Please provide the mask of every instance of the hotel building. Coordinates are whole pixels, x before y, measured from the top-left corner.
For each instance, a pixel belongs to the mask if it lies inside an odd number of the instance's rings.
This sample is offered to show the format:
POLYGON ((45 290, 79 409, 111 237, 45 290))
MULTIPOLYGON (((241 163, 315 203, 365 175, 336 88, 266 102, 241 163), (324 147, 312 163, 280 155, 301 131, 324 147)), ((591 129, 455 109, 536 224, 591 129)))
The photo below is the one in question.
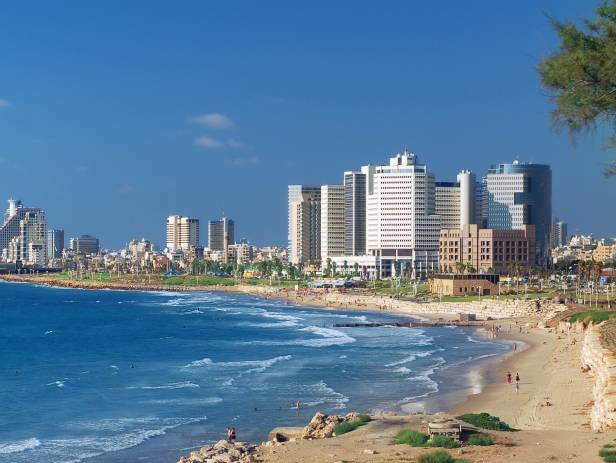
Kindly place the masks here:
POLYGON ((438 258, 440 219, 435 210, 435 183, 434 176, 428 172, 425 165, 418 164, 416 154, 405 151, 391 158, 389 165, 374 167, 372 191, 367 193, 367 252, 376 257, 380 264, 379 277, 395 275, 399 272, 415 274, 438 268, 438 258))
POLYGON ((440 272, 458 272, 458 267, 460 263, 474 268, 475 272, 483 272, 494 271, 498 273, 512 272, 517 264, 527 268, 533 266, 535 262, 535 225, 522 225, 522 229, 510 230, 480 229, 477 224, 471 224, 455 229, 441 229, 439 242, 440 272))
POLYGON ((172 215, 167 218, 166 227, 166 246, 170 252, 183 251, 188 251, 189 249, 198 247, 199 243, 199 219, 176 215, 172 215))
POLYGON ((288 185, 288 192, 288 230, 289 262, 298 265, 315 265, 320 262, 321 254, 320 242, 321 238, 321 228, 320 224, 321 214, 321 186, 288 185))
POLYGON ((45 214, 42 210, 33 211, 31 210, 23 213, 23 216, 19 222, 19 233, 10 240, 8 248, 8 261, 25 265, 38 265, 43 266, 47 264, 47 223, 45 214))
POLYGON ((223 252, 227 249, 229 245, 235 243, 234 225, 234 221, 223 216, 220 220, 212 220, 208 222, 208 246, 211 251, 219 251, 223 252))
POLYGON ((321 230, 320 237, 321 261, 321 266, 325 267, 327 260, 333 257, 345 255, 345 186, 341 185, 323 185, 321 188, 320 226, 321 230))

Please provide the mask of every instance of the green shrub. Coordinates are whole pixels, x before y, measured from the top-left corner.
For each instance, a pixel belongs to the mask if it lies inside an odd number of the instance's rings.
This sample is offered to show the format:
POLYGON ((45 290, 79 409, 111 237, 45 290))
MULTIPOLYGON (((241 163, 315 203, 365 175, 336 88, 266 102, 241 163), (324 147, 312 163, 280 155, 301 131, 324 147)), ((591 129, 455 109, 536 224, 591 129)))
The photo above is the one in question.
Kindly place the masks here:
POLYGON ((428 436, 420 432, 410 429, 403 429, 395 436, 394 440, 394 444, 405 444, 410 445, 414 447, 421 447, 425 446, 428 440, 428 436))
POLYGON ((434 436, 428 441, 427 445, 431 447, 452 448, 456 448, 460 447, 460 443, 452 438, 444 436, 434 436))
POLYGON ((616 461, 616 449, 615 451, 612 444, 605 444, 601 450, 599 452, 599 456, 602 458, 604 462, 609 463, 615 463, 616 461))
POLYGON ((334 432, 337 437, 341 435, 352 431, 365 424, 370 421, 370 417, 367 415, 359 415, 357 419, 336 424, 334 427, 334 432))
POLYGON ((494 444, 493 440, 491 436, 483 434, 477 434, 470 436, 467 441, 468 446, 469 445, 476 446, 489 446, 494 444))
POLYGON ((492 416, 484 412, 485 413, 473 414, 465 414, 457 417, 458 419, 475 426, 485 429, 493 430, 498 431, 505 431, 510 432, 515 430, 508 425, 500 420, 500 418, 492 416))
POLYGON ((455 459, 449 454, 447 452, 438 450, 422 455, 417 459, 418 463, 468 463, 468 460, 455 459))

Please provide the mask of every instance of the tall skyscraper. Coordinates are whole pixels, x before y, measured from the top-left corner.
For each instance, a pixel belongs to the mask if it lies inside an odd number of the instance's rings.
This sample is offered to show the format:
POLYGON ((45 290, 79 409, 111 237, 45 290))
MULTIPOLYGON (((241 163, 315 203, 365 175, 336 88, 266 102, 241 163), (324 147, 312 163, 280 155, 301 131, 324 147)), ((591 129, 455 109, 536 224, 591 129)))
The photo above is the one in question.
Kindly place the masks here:
POLYGON ((99 239, 91 235, 79 235, 81 236, 70 238, 70 247, 73 252, 77 255, 82 255, 82 256, 94 254, 98 254, 100 247, 99 239))
POLYGON ((467 170, 462 170, 457 176, 457 181, 460 187, 459 207, 460 217, 459 227, 461 228, 466 225, 477 224, 477 217, 476 182, 474 172, 467 170))
POLYGON ((321 241, 320 245, 321 253, 321 265, 324 267, 328 258, 345 255, 345 186, 341 185, 323 185, 321 188, 321 216, 320 220, 321 228, 321 241))
POLYGON ((208 222, 208 246, 211 251, 224 251, 231 244, 235 244, 234 227, 234 221, 223 216, 220 220, 212 220, 208 222))
POLYGON ((554 217, 552 224, 551 237, 551 245, 552 249, 563 246, 567 244, 568 233, 567 228, 567 223, 554 217))
POLYGON ((460 184, 452 182, 435 182, 435 213, 441 218, 441 228, 459 228, 461 220, 460 212, 461 210, 460 184))
POLYGON ((500 164, 491 168, 486 178, 487 210, 487 228, 494 229, 521 229, 523 225, 535 225, 536 237, 536 263, 543 266, 548 265, 550 254, 550 247, 552 212, 552 177, 551 168, 547 165, 514 162, 510 164, 500 164))
POLYGON ((47 232, 47 259, 61 258, 64 248, 64 230, 58 229, 49 229, 47 232))
POLYGON ((46 265, 47 261, 47 223, 45 213, 40 210, 35 211, 28 211, 23 214, 23 218, 19 221, 19 234, 10 240, 8 250, 8 262, 19 262, 25 265, 46 265))
POLYGON ((345 255, 362 255, 366 254, 366 225, 367 173, 368 165, 359 172, 348 171, 344 173, 344 207, 345 235, 344 239, 345 255))
POLYGON ((321 255, 320 245, 321 231, 320 225, 321 187, 298 185, 288 185, 288 191, 289 261, 294 264, 315 264, 319 262, 321 255))
POLYGON ((167 229, 166 240, 166 246, 171 251, 186 251, 199 246, 199 219, 176 215, 168 216, 166 225, 167 229))
POLYGON ((389 165, 375 167, 372 190, 367 196, 367 248, 369 253, 380 258, 381 277, 396 273, 396 267, 408 274, 409 270, 415 273, 438 269, 438 259, 440 224, 440 218, 435 212, 435 177, 427 171, 427 166, 418 164, 416 154, 405 151, 391 158, 389 165))

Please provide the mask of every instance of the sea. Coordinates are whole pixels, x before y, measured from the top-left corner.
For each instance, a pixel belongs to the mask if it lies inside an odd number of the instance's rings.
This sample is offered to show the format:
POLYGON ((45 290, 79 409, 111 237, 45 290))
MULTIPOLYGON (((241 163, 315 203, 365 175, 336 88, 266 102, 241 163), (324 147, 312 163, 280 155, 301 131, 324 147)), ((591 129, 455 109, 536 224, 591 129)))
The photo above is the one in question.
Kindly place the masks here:
POLYGON ((511 349, 506 343, 485 340, 471 328, 334 327, 337 323, 394 322, 404 319, 386 312, 360 312, 349 310, 327 310, 291 305, 281 301, 240 294, 208 292, 145 292, 65 289, 14 283, 0 283, 0 462, 174 463, 179 457, 206 444, 225 438, 227 427, 236 427, 238 440, 263 441, 274 426, 304 426, 316 411, 340 415, 353 411, 443 410, 482 387, 482 376, 477 369, 481 362, 511 349))

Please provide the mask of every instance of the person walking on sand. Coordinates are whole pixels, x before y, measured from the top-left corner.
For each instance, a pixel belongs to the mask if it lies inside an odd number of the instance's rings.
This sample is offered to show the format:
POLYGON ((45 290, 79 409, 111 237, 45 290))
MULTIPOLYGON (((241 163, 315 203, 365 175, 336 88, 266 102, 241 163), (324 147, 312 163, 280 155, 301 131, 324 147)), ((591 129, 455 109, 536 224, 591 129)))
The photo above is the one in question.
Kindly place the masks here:
POLYGON ((507 372, 506 379, 507 377, 507 382, 510 386, 512 383, 512 376, 511 372, 507 372))
POLYGON ((519 386, 520 378, 519 373, 516 373, 515 382, 516 380, 515 384, 516 392, 520 391, 519 390, 519 386))

